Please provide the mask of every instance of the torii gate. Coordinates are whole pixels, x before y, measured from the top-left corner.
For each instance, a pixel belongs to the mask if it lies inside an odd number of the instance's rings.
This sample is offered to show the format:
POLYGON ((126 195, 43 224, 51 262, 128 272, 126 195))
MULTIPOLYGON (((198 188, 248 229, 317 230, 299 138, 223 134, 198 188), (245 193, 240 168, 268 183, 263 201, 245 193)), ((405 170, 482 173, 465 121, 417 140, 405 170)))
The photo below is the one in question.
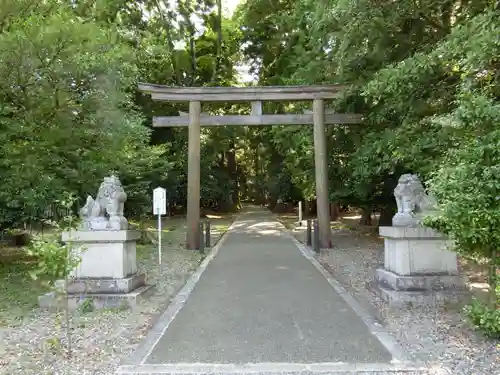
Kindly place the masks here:
POLYGON ((331 248, 331 241, 327 157, 325 131, 325 124, 352 124, 361 122, 361 116, 356 114, 343 114, 325 113, 324 101, 338 97, 347 87, 340 85, 302 86, 228 87, 174 87, 154 84, 140 83, 138 87, 140 91, 150 94, 152 99, 158 101, 174 101, 181 102, 189 101, 189 115, 153 118, 153 127, 188 127, 189 131, 188 144, 188 180, 187 203, 187 249, 198 249, 198 237, 197 233, 200 219, 200 126, 288 125, 314 125, 314 145, 317 212, 320 244, 321 248, 331 248), (207 116, 201 114, 201 102, 234 102, 249 101, 252 105, 251 115, 239 115, 207 116), (262 101, 302 101, 313 100, 313 113, 297 114, 262 114, 262 101))

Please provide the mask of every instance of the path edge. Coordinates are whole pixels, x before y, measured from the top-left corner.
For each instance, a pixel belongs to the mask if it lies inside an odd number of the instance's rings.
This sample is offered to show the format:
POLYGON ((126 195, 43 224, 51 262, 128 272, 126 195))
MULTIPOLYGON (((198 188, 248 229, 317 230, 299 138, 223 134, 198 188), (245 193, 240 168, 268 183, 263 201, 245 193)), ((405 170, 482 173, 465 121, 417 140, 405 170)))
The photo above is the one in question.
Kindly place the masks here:
POLYGON ((290 229, 285 226, 277 217, 276 219, 284 229, 287 236, 292 240, 303 256, 311 262, 316 269, 320 272, 330 285, 342 298, 363 322, 368 328, 371 333, 384 347, 391 355, 392 359, 391 363, 397 364, 406 362, 404 359, 408 357, 403 349, 398 343, 378 321, 352 296, 330 272, 326 270, 316 258, 315 253, 301 242, 292 234, 290 229))
POLYGON ((227 238, 229 233, 235 226, 242 215, 238 215, 233 222, 223 234, 217 242, 183 286, 177 293, 165 310, 158 318, 145 337, 141 341, 139 345, 130 356, 119 365, 115 373, 120 373, 120 368, 136 365, 143 365, 167 330, 170 324, 174 319, 178 313, 184 306, 190 294, 191 294, 202 275, 210 263, 217 255, 221 247, 227 238))
POLYGON ((355 374, 381 373, 388 374, 429 374, 429 370, 435 370, 437 374, 444 374, 440 369, 430 368, 426 366, 411 365, 405 364, 353 363, 335 362, 333 363, 249 363, 245 364, 195 363, 163 364, 131 366, 124 366, 119 375, 137 375, 141 374, 150 375, 154 374, 177 375, 198 375, 202 374, 209 375, 290 375, 310 374, 314 375, 355 374))

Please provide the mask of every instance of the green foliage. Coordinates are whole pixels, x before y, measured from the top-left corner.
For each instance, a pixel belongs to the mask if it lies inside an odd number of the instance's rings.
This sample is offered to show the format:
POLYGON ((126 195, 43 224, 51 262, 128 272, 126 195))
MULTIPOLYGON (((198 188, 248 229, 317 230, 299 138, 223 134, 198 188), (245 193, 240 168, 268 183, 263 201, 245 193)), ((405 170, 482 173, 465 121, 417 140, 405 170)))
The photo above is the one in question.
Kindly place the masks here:
POLYGON ((500 228, 500 192, 498 188, 500 184, 500 153, 498 149, 498 142, 500 142, 500 132, 495 131, 485 136, 476 138, 462 148, 450 153, 446 158, 446 162, 434 175, 430 182, 431 190, 436 196, 440 203, 440 211, 439 216, 427 220, 428 225, 452 236, 458 250, 470 256, 491 258, 500 243, 500 236, 498 232, 500 228))
MULTIPOLYGON (((466 307, 464 311, 470 321, 474 326, 488 337, 496 339, 500 339, 500 308, 491 307, 475 299, 470 305, 466 307)), ((500 293, 496 294, 498 295, 500 299, 500 293)))
MULTIPOLYGON (((48 286, 53 286, 54 282, 58 280, 65 280, 72 270, 77 267, 80 261, 80 257, 71 247, 71 243, 63 243, 61 240, 62 231, 73 229, 76 224, 76 220, 70 215, 61 219, 60 223, 54 223, 58 230, 53 233, 49 238, 45 238, 40 234, 32 240, 28 249, 27 253, 32 256, 37 260, 37 265, 29 271, 31 277, 35 280, 40 280, 48 286)), ((68 208, 72 207, 75 197, 67 193, 61 200, 61 206, 68 208)))
POLYGON ((124 107, 130 104, 125 90, 134 82, 135 70, 132 51, 118 41, 114 32, 77 20, 69 9, 62 7, 48 15, 34 13, 26 17, 12 17, 9 31, 0 34, 0 126, 1 130, 0 173, 2 177, 2 187, 0 195, 1 219, 5 224, 15 224, 25 219, 28 214, 51 203, 64 191, 71 191, 81 196, 89 188, 88 181, 96 181, 116 166, 116 152, 120 151, 130 138, 144 138, 137 116, 129 117, 124 107))
POLYGON ((79 264, 80 259, 72 254, 71 250, 67 244, 64 244, 57 240, 53 240, 49 241, 37 238, 33 240, 28 253, 38 259, 37 267, 31 270, 30 273, 31 277, 35 280, 41 279, 42 280, 49 285, 51 285, 57 280, 65 279, 71 270, 79 264))
POLYGON ((20 5, 17 11, 5 12, 4 23, 9 25, 0 34, 0 142, 0 174, 2 178, 0 197, 0 227, 16 226, 42 212, 64 191, 71 191, 83 202, 88 194, 94 194, 103 177, 113 171, 119 174, 129 195, 129 209, 133 214, 149 212, 148 200, 152 186, 162 184, 169 169, 165 146, 149 146, 151 131, 143 125, 143 119, 135 105, 133 94, 140 70, 137 59, 140 55, 123 33, 123 25, 138 21, 137 28, 145 27, 133 14, 130 2, 122 1, 107 3, 106 9, 100 1, 92 9, 91 2, 81 1, 75 9, 67 3, 51 1, 38 8, 20 5))
POLYGON ((30 275, 30 271, 37 265, 22 263, 15 264, 0 262, 0 326, 20 324, 25 316, 29 315, 32 309, 37 306, 39 296, 47 291, 47 286, 38 281, 34 281, 30 275))
POLYGON ((85 314, 94 311, 95 305, 94 307, 94 302, 92 298, 84 298, 78 305, 78 310, 80 314, 85 314))

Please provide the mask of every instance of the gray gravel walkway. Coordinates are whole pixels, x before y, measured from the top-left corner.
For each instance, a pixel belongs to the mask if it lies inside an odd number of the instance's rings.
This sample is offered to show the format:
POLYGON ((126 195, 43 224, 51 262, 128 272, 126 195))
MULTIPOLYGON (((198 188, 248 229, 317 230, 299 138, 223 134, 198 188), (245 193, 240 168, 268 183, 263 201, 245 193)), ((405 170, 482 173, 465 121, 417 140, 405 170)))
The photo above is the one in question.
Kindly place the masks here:
POLYGON ((280 224, 268 211, 261 208, 250 207, 233 226, 215 258, 211 261, 186 302, 145 361, 146 364, 178 363, 220 363, 235 364, 269 362, 321 363, 325 362, 370 363, 387 363, 392 359, 391 355, 344 300, 310 262, 302 254, 280 224))

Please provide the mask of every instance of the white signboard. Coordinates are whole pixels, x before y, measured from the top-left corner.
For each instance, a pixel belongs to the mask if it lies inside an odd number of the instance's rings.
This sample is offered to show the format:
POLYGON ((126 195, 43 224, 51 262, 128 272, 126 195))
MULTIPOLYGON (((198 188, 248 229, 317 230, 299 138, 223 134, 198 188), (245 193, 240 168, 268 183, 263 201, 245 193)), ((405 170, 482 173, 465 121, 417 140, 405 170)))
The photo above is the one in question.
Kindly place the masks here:
POLYGON ((153 190, 153 211, 154 215, 158 215, 158 258, 159 264, 161 264, 162 256, 162 239, 161 232, 162 234, 161 223, 161 215, 166 215, 166 189, 159 187, 153 190))
POLYGON ((166 189, 160 187, 153 189, 153 214, 156 215, 166 215, 167 200, 166 199, 166 189))

